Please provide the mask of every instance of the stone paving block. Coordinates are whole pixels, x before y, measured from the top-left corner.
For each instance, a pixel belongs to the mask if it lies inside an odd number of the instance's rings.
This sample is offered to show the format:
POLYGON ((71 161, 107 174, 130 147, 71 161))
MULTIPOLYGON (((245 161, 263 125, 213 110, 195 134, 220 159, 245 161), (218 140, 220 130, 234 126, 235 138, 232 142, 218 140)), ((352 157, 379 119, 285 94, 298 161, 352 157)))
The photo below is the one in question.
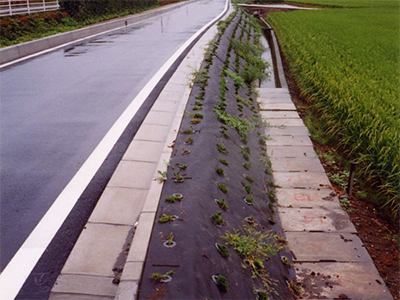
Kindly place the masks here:
POLYGON ((312 146, 302 146, 298 147, 292 146, 273 146, 269 145, 267 148, 267 153, 269 157, 273 160, 277 158, 286 157, 312 158, 316 158, 317 156, 312 146))
POLYGON ((278 208, 279 216, 281 220, 283 228, 288 232, 295 231, 310 231, 333 232, 342 232, 355 233, 357 232, 354 226, 350 221, 346 213, 340 209, 316 208, 311 209, 289 208, 278 208))
POLYGON ((283 136, 270 136, 270 139, 267 139, 266 143, 268 147, 271 146, 285 146, 294 147, 298 148, 298 146, 313 146, 311 139, 307 136, 287 136, 281 135, 283 136))
POLYGON ((393 298, 373 264, 369 263, 296 263, 295 266, 298 280, 304 288, 303 299, 310 299, 314 298, 321 299, 340 299, 363 300, 392 300, 393 298))
POLYGON ((170 126, 174 118, 175 114, 170 112, 165 112, 155 111, 151 110, 146 117, 143 124, 154 124, 161 125, 170 126))
POLYGON ((293 127, 300 126, 304 126, 302 119, 268 119, 267 121, 269 124, 269 126, 285 126, 290 127, 295 126, 293 127))
POLYGON ((274 137, 275 136, 283 136, 281 135, 288 136, 308 136, 310 135, 308 129, 305 127, 297 127, 299 126, 293 127, 286 126, 282 127, 266 127, 265 132, 269 135, 274 137))
POLYGON ((308 158, 302 157, 304 158, 278 158, 271 160, 272 166, 273 171, 278 171, 289 172, 293 171, 308 172, 325 172, 318 158, 308 158))
POLYGON ((136 298, 137 293, 138 289, 138 281, 121 281, 119 285, 118 292, 115 298, 115 300, 135 300, 136 298))
POLYGON ((121 279, 122 280, 139 281, 141 277, 142 271, 144 264, 144 262, 127 262, 124 267, 123 272, 121 279))
POLYGON ((180 101, 182 96, 182 92, 172 91, 163 91, 159 96, 157 99, 157 101, 180 101))
POLYGON ((134 161, 153 162, 158 162, 160 155, 164 145, 164 142, 150 141, 133 140, 124 155, 122 160, 134 161))
POLYGON ((158 207, 159 201, 163 186, 163 184, 158 181, 153 181, 151 184, 149 191, 147 195, 143 209, 143 212, 156 212, 158 207))
POLYGON ((89 222, 96 223, 118 224, 125 225, 129 225, 133 226, 139 217, 147 195, 147 190, 107 187, 104 191, 92 214, 89 219, 89 222))
POLYGON ((304 208, 314 208, 323 207, 331 209, 341 209, 340 204, 338 199, 336 196, 332 196, 333 191, 329 189, 284 189, 280 188, 276 190, 276 194, 278 201, 279 206, 283 207, 304 208))
POLYGON ((165 126, 152 124, 142 124, 140 128, 136 134, 135 137, 136 140, 157 141, 164 142, 168 135, 169 131, 169 126, 165 126))
POLYGON ((112 300, 115 298, 113 297, 107 296, 87 295, 70 294, 60 293, 55 293, 51 292, 49 298, 51 300, 112 300))
POLYGON ((117 291, 118 286, 112 283, 113 277, 105 277, 93 276, 61 274, 58 278, 54 286, 52 291, 58 293, 62 293, 79 294, 88 295, 109 296, 114 297, 117 291))
POLYGON ((137 229, 136 230, 128 256, 127 262, 144 262, 146 257, 148 247, 154 223, 155 213, 142 213, 139 220, 137 229))
POLYGON ((286 232, 285 234, 291 251, 294 256, 293 258, 295 262, 318 262, 322 261, 341 262, 368 262, 373 263, 367 251, 358 236, 354 234, 344 233, 326 233, 290 232, 286 232))
POLYGON ((156 163, 145 162, 131 161, 121 161, 118 166, 108 184, 108 186, 113 187, 119 187, 139 189, 148 189, 152 180, 153 180, 154 172, 156 167, 156 163))
POLYGON ((300 117, 296 111, 261 111, 260 113, 262 118, 265 119, 276 119, 276 118, 280 119, 284 118, 293 119, 299 119, 300 117))
POLYGON ((87 223, 62 270, 62 274, 75 274, 99 276, 106 276, 113 277, 114 273, 112 270, 119 254, 124 250, 123 247, 130 230, 131 230, 131 226, 87 223))
POLYGON ((301 188, 312 189, 325 188, 330 187, 330 182, 327 176, 324 172, 276 172, 273 174, 275 181, 275 183, 279 186, 283 188, 301 188))
POLYGON ((261 110, 274 110, 279 111, 277 110, 286 111, 295 111, 297 110, 294 104, 292 103, 260 103, 259 105, 261 110))
POLYGON ((175 113, 179 106, 179 101, 156 101, 152 108, 152 111, 156 111, 171 112, 175 113))

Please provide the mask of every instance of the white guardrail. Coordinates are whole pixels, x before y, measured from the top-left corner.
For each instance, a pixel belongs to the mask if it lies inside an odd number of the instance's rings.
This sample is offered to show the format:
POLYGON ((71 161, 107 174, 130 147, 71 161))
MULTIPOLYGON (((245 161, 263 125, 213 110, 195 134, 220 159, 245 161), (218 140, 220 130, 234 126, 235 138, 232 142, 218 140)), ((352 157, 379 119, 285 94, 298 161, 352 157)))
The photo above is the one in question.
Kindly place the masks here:
POLYGON ((43 11, 50 11, 59 9, 59 0, 0 0, 0 16, 14 15, 23 14, 28 14, 43 11))

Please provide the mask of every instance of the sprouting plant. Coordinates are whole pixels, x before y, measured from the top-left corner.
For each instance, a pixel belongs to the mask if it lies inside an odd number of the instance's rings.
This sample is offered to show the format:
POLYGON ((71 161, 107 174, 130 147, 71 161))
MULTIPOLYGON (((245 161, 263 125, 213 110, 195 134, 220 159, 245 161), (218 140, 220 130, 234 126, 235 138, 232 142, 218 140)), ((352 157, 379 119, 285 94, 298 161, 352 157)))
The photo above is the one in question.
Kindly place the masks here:
POLYGON ((189 121, 193 124, 198 124, 202 121, 200 120, 202 119, 194 118, 189 121))
POLYGON ((215 223, 217 225, 221 225, 225 223, 226 222, 222 219, 221 214, 222 216, 222 212, 218 212, 214 214, 211 217, 211 218, 215 223))
POLYGON ((271 211, 273 214, 275 211, 275 206, 273 202, 269 202, 268 204, 271 211))
POLYGON ((252 190, 252 186, 249 184, 245 182, 242 182, 243 187, 244 185, 245 191, 249 194, 251 194, 252 190))
POLYGON ((183 155, 187 155, 190 154, 190 150, 186 149, 184 149, 181 154, 183 155))
POLYGON ((183 130, 182 133, 185 134, 190 134, 194 133, 194 130, 192 126, 190 126, 189 129, 183 130))
POLYGON ((215 200, 216 203, 218 204, 220 208, 224 210, 228 210, 229 208, 227 204, 226 203, 226 199, 224 198, 220 200, 216 199, 215 200))
POLYGON ((176 183, 180 183, 185 181, 185 177, 184 176, 179 173, 181 172, 175 172, 172 174, 176 177, 173 177, 173 178, 176 183))
POLYGON ((253 204, 254 200, 255 199, 251 196, 249 196, 245 198, 245 201, 250 204, 253 204))
POLYGON ((256 299, 257 300, 268 300, 272 299, 270 297, 270 293, 266 290, 255 290, 254 292, 256 299))
POLYGON ((175 219, 175 216, 171 215, 169 215, 163 214, 163 216, 159 218, 158 222, 162 223, 166 223, 175 219))
POLYGON ((270 187, 280 187, 280 186, 275 184, 273 181, 269 180, 267 180, 267 185, 270 187))
POLYGON ((243 174, 244 178, 250 182, 253 183, 254 182, 254 178, 253 180, 251 176, 247 174, 243 174))
POLYGON ((275 235, 275 239, 278 240, 276 241, 282 244, 287 244, 288 242, 285 238, 278 235, 275 235))
POLYGON ((205 92, 206 91, 200 91, 198 95, 198 96, 195 97, 195 98, 200 100, 204 100, 205 92))
POLYGON ((292 264, 286 256, 281 256, 281 261, 284 265, 288 267, 292 267, 292 264))
POLYGON ((220 131, 224 136, 227 140, 228 138, 229 140, 230 136, 226 130, 222 129, 220 131))
POLYGON ((244 159, 248 161, 249 161, 249 154, 247 152, 243 151, 241 151, 241 155, 242 154, 244 159))
POLYGON ((160 175, 162 175, 156 179, 161 183, 162 183, 162 182, 167 180, 167 171, 163 171, 157 170, 157 173, 160 175))
POLYGON ((216 170, 217 174, 221 176, 225 176, 225 174, 224 169, 220 168, 217 168, 216 170))
POLYGON ((199 101, 196 101, 195 104, 197 106, 203 106, 203 103, 199 101))
POLYGON ((269 190, 268 193, 268 195, 272 202, 276 202, 277 198, 276 200, 276 194, 275 190, 269 190))
POLYGON ((218 286, 219 289, 224 292, 227 292, 228 288, 229 285, 227 280, 226 277, 222 276, 223 275, 218 275, 216 279, 218 286))
POLYGON ((198 111, 204 109, 200 106, 195 106, 192 108, 194 111, 198 111))
POLYGON ((279 251, 286 246, 280 244, 275 241, 273 231, 262 232, 248 226, 244 226, 244 234, 240 234, 239 230, 235 229, 231 232, 227 231, 221 238, 226 241, 228 245, 233 245, 235 250, 242 256, 245 264, 250 267, 254 278, 259 275, 262 279, 265 271, 263 261, 268 260, 273 255, 277 255, 279 251))
POLYGON ((351 203, 349 199, 347 198, 339 198, 341 208, 346 211, 350 209, 348 208, 351 208, 351 203))
POLYGON ((193 117, 198 119, 202 119, 204 117, 203 114, 197 113, 197 112, 193 114, 193 117))
POLYGON ((169 275, 172 275, 174 272, 174 270, 171 270, 169 271, 164 274, 158 273, 154 273, 151 275, 151 279, 155 281, 167 280, 169 275))
POLYGON ((225 185, 218 182, 217 185, 217 186, 222 192, 226 194, 228 193, 228 189, 225 185))
POLYGON ((227 154, 229 153, 229 151, 224 145, 217 143, 217 146, 220 153, 227 154))
POLYGON ((171 232, 168 239, 167 243, 168 245, 172 245, 174 241, 174 234, 171 232))
POLYGON ((166 203, 167 202, 174 203, 177 201, 182 201, 183 197, 183 195, 178 193, 174 194, 172 196, 165 198, 166 203))
POLYGON ((218 243, 216 244, 219 251, 224 258, 229 258, 231 255, 229 251, 229 250, 226 245, 220 244, 218 243))
POLYGON ((241 140, 244 144, 247 144, 248 142, 248 140, 246 136, 244 137, 242 137, 241 140))
POLYGON ((229 164, 229 162, 225 159, 218 158, 218 161, 222 164, 228 166, 229 164))
POLYGON ((192 136, 190 134, 189 136, 186 140, 185 143, 188 144, 192 144, 194 140, 192 136))
POLYGON ((300 296, 301 292, 300 289, 295 281, 294 282, 293 280, 288 283, 288 289, 295 295, 300 296))
POLYGON ((272 169, 268 167, 266 168, 265 168, 264 172, 269 175, 272 175, 272 169))
POLYGON ((243 167, 248 170, 251 168, 251 163, 245 162, 247 163, 243 163, 243 167))
POLYGON ((185 170, 187 167, 187 165, 182 163, 178 165, 178 168, 181 170, 185 170))

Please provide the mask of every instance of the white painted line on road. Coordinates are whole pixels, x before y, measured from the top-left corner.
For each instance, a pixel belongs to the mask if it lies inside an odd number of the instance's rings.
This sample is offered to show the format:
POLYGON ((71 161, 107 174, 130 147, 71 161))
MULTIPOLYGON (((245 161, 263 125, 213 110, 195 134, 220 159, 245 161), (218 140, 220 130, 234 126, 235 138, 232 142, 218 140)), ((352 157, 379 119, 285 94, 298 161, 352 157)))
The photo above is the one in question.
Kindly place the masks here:
POLYGON ((79 198, 98 170, 131 120, 135 115, 145 100, 156 85, 176 60, 192 42, 210 26, 214 22, 224 14, 229 4, 227 0, 223 12, 199 30, 178 49, 158 71, 133 100, 82 166, 58 197, 53 204, 3 271, 0 276, 0 300, 11 300, 15 298, 29 275, 74 206, 79 198))

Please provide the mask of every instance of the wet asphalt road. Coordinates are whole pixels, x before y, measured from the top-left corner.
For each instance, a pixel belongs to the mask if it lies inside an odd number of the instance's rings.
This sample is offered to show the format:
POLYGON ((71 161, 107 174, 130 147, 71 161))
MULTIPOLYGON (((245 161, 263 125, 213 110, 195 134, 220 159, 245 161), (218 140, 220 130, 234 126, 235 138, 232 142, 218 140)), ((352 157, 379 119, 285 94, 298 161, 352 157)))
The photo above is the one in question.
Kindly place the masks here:
POLYGON ((125 29, 95 38, 76 46, 52 52, 2 70, 0 92, 1 99, 0 114, 1 216, 0 271, 4 268, 54 201, 98 144, 120 115, 147 82, 178 48, 197 31, 221 12, 225 4, 224 0, 201 0, 189 4, 156 18, 125 29))

